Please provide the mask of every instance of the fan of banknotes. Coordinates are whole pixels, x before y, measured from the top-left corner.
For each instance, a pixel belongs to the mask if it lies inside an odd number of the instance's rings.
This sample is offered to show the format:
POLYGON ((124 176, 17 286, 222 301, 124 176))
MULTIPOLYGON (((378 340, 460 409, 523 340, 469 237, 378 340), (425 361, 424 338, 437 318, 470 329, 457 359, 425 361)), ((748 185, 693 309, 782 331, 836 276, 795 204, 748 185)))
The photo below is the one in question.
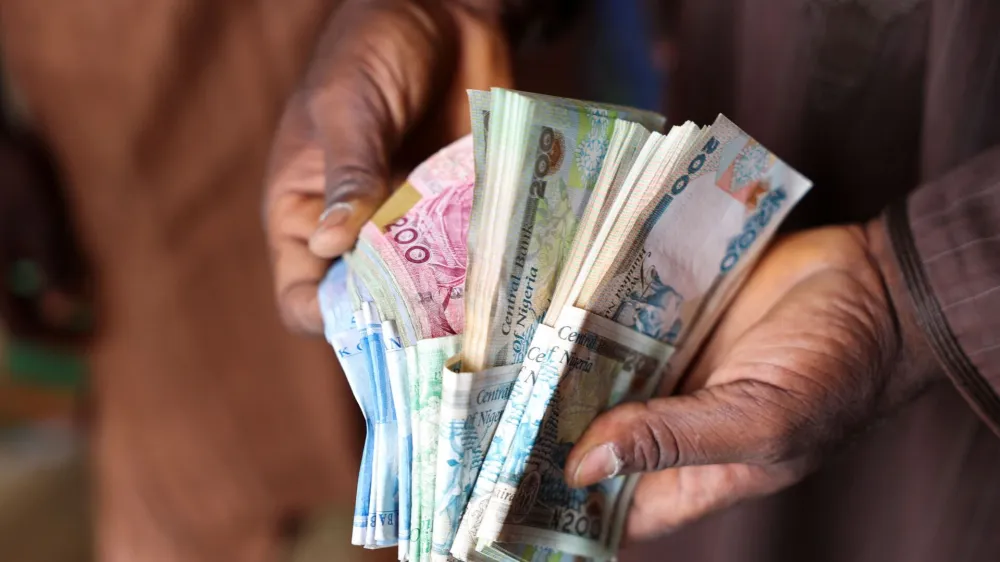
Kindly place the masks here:
POLYGON ((364 227, 355 249, 333 265, 318 290, 327 339, 334 348, 366 420, 367 432, 357 490, 352 543, 371 548, 398 546, 399 560, 606 560, 615 556, 636 479, 619 476, 580 490, 569 487, 564 478, 565 458, 596 415, 618 404, 671 390, 784 217, 812 184, 721 115, 707 128, 688 122, 661 133, 665 118, 643 110, 496 89, 469 92, 473 132, 423 162, 364 227))

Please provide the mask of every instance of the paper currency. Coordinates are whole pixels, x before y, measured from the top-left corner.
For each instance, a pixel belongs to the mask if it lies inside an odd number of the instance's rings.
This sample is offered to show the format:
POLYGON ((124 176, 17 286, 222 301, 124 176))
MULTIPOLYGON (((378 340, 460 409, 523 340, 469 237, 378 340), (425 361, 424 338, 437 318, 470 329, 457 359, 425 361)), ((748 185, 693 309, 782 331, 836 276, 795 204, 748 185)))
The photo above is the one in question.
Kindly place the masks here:
POLYGON ((433 508, 433 490, 424 499, 427 516, 422 522, 414 482, 420 478, 432 478, 435 457, 414 455, 414 446, 421 436, 414 433, 424 419, 423 451, 434 448, 437 428, 429 429, 439 403, 432 400, 439 392, 442 361, 457 351, 457 339, 438 344, 421 341, 460 331, 464 322, 461 302, 465 271, 466 234, 474 177, 470 138, 451 144, 412 172, 406 184, 382 207, 364 228, 356 250, 334 265, 318 291, 328 339, 343 363, 352 388, 366 417, 367 434, 358 489, 354 543, 376 548, 399 543, 400 559, 410 556, 410 535, 424 525, 428 552, 433 508), (366 335, 356 320, 363 309, 382 321, 370 324, 366 335), (376 423, 380 414, 391 419, 387 405, 392 404, 397 424, 376 423), (392 333, 387 339, 384 328, 392 333))
POLYGON ((326 339, 334 349, 365 419, 366 435, 359 472, 352 535, 352 544, 364 546, 366 542, 365 534, 368 528, 374 446, 373 391, 368 384, 367 367, 367 358, 362 344, 363 334, 355 322, 348 293, 348 272, 346 263, 340 262, 329 270, 317 295, 325 319, 324 330, 326 339))
MULTIPOLYGON (((578 261, 568 262, 562 257, 564 247, 570 259, 577 259, 587 250, 569 243, 580 239, 575 229, 556 235, 542 228, 527 230, 522 226, 520 233, 526 236, 538 234, 526 245, 516 247, 513 260, 515 264, 523 257, 515 252, 524 251, 523 260, 528 261, 528 256, 541 256, 522 269, 529 272, 521 295, 527 299, 521 306, 514 295, 508 295, 507 307, 499 331, 501 335, 509 317, 514 339, 496 337, 494 342, 511 341, 511 350, 525 364, 512 393, 512 399, 499 424, 459 529, 452 552, 456 556, 463 559, 469 555, 488 501, 505 462, 511 459, 514 436, 526 406, 527 398, 532 395, 540 356, 528 357, 528 343, 549 309, 550 295, 559 291, 554 281, 566 268, 575 272, 578 261), (545 262, 544 255, 558 256, 555 261, 545 262), (518 333, 516 328, 522 328, 524 332, 518 333), (565 241, 559 236, 570 236, 565 241)), ((611 161, 606 165, 598 164, 600 171, 595 173, 592 182, 585 190, 588 198, 593 192, 593 199, 583 206, 581 212, 585 230, 596 228, 610 193, 617 193, 629 168, 638 156, 640 144, 649 137, 649 132, 637 124, 616 120, 611 126, 607 151, 611 161)), ((546 188, 546 193, 534 199, 542 202, 553 197, 546 188)), ((510 286, 515 289, 522 280, 516 273, 510 286)), ((591 117, 584 112, 579 118, 585 122, 591 117)), ((567 221, 575 221, 575 212, 567 217, 567 221)), ((528 212, 529 222, 534 220, 535 214, 528 212)), ((500 312, 496 312, 495 325, 500 319, 500 312)))
POLYGON ((672 389, 790 209, 812 185, 721 115, 709 128, 686 122, 661 135, 662 116, 634 109, 496 89, 468 92, 473 132, 424 161, 364 227, 355 249, 333 265, 318 291, 326 335, 341 361, 368 427, 358 486, 352 543, 375 548, 397 545, 399 560, 443 562, 447 560, 547 561, 608 560, 616 555, 636 478, 617 477, 583 489, 569 489, 563 476, 567 456, 594 418, 611 407, 672 389))
POLYGON ((405 302, 405 309, 418 330, 418 338, 433 338, 461 333, 464 327, 463 295, 466 271, 466 240, 472 203, 474 171, 471 159, 472 143, 468 136, 449 146, 417 168, 408 179, 362 229, 361 237, 385 264, 388 275, 384 280, 396 285, 405 302))
POLYGON ((493 124, 486 135, 474 132, 474 136, 487 140, 482 208, 490 210, 475 230, 484 234, 472 251, 475 256, 469 271, 469 296, 466 315, 470 322, 463 344, 463 360, 471 371, 523 362, 531 336, 547 309, 556 280, 569 253, 579 218, 583 214, 609 148, 615 124, 628 116, 655 126, 662 124, 663 118, 649 112, 501 90, 492 95, 489 119, 482 122, 493 124))
POLYGON ((409 385, 409 375, 407 362, 406 349, 393 321, 387 321, 382 323, 385 347, 386 367, 388 373, 393 401, 397 412, 397 432, 399 457, 398 462, 398 515, 397 530, 399 559, 405 559, 408 554, 411 515, 413 440, 408 391, 409 385))
POLYGON ((543 326, 534 339, 544 356, 533 392, 515 436, 511 454, 507 458, 478 531, 479 549, 495 542, 521 543, 547 547, 571 554, 601 558, 613 555, 608 549, 616 503, 622 488, 622 479, 608 480, 586 489, 571 489, 565 483, 563 472, 566 458, 573 445, 596 415, 616 403, 648 396, 656 386, 673 347, 576 308, 563 309, 555 328, 543 326))
MULTIPOLYGON (((597 413, 624 400, 648 398, 657 386, 656 377, 637 377, 635 372, 617 369, 606 351, 596 355, 586 350, 635 349, 640 336, 653 342, 698 348, 740 281, 787 212, 807 191, 811 184, 722 117, 704 133, 657 190, 660 198, 639 214, 642 220, 616 225, 604 246, 591 249, 595 255, 616 257, 596 260, 593 268, 580 274, 596 286, 591 302, 577 302, 594 313, 571 307, 559 311, 556 333, 543 334, 538 344, 544 349, 564 333, 577 340, 575 347, 559 349, 567 358, 563 367, 543 369, 516 435, 513 450, 530 450, 530 455, 508 455, 477 536, 481 550, 495 541, 538 545, 577 555, 611 557, 618 545, 622 517, 614 513, 627 507, 621 496, 625 480, 603 482, 582 491, 569 490, 562 479, 564 455, 597 413), (581 406, 596 397, 595 408, 581 406), (579 503, 585 496, 591 504, 579 503)), ((673 361, 657 367, 675 379, 688 365, 673 361)), ((668 357, 673 351, 641 356, 645 362, 668 357)))
POLYGON ((367 359, 362 343, 363 336, 359 330, 345 330, 328 335, 328 340, 335 349, 356 399, 365 417, 366 434, 359 473, 352 536, 352 544, 365 545, 367 541, 366 533, 368 529, 371 498, 375 441, 374 421, 372 415, 373 392, 365 375, 367 359))
POLYGON ((540 354, 533 354, 521 367, 491 440, 458 528, 450 551, 452 555, 461 560, 467 560, 476 545, 477 533, 507 455, 511 448, 513 440, 531 393, 537 373, 540 354))
POLYGON ((434 520, 438 433, 439 418, 441 410, 442 378, 445 362, 459 352, 460 339, 456 336, 419 341, 416 347, 418 382, 413 387, 411 407, 414 421, 414 434, 418 436, 419 447, 415 450, 413 463, 414 487, 418 492, 414 507, 418 514, 411 519, 410 547, 409 558, 413 560, 431 560, 432 535, 434 520))
POLYGON ((368 370, 375 389, 375 435, 374 492, 376 509, 370 514, 375 546, 398 544, 397 525, 399 517, 399 446, 395 407, 390 386, 390 381, 385 353, 386 345, 383 336, 381 319, 373 303, 366 302, 362 304, 362 321, 363 344, 368 356, 368 370))
POLYGON ((498 367, 478 373, 455 372, 456 361, 443 371, 442 394, 436 473, 436 495, 433 531, 433 560, 444 561, 449 560, 451 547, 462 515, 490 443, 513 388, 520 365, 498 367))

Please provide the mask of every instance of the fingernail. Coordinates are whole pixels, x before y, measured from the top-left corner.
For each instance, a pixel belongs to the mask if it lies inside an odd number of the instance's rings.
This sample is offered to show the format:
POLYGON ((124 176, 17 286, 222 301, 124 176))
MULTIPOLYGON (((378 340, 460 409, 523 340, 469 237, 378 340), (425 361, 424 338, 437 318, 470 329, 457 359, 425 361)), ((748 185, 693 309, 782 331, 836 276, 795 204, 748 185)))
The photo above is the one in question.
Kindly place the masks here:
POLYGON ((336 227, 345 223, 353 212, 353 205, 345 202, 338 202, 328 207, 321 215, 319 221, 321 227, 336 227))
POLYGON ((586 454, 577 467, 574 473, 573 481, 577 484, 584 482, 592 483, 615 476, 619 473, 622 467, 622 461, 616 452, 613 444, 608 443, 593 448, 586 454))

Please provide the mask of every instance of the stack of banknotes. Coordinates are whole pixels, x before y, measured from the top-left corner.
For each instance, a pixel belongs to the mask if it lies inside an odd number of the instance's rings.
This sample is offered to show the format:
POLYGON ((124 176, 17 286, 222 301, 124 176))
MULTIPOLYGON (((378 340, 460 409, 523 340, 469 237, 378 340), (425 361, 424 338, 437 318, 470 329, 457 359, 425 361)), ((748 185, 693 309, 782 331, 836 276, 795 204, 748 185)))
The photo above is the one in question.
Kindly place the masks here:
POLYGON ((334 264, 318 290, 326 331, 368 424, 354 513, 353 544, 374 548, 398 546, 399 560, 608 560, 616 554, 636 479, 618 476, 583 489, 570 489, 564 478, 566 456, 596 415, 622 402, 647 399, 656 392, 670 392, 785 216, 812 184, 721 115, 710 127, 687 122, 661 134, 666 118, 643 110, 496 89, 469 92, 473 132, 424 161, 365 226, 355 249, 334 264))

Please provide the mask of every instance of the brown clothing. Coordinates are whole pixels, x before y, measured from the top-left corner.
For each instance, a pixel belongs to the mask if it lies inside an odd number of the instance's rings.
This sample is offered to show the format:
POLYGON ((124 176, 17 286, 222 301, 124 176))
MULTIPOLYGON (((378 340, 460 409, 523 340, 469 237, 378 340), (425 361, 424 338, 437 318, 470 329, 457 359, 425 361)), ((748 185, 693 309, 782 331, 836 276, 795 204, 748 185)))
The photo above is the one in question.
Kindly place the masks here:
POLYGON ((940 384, 895 416, 874 428, 849 450, 799 485, 778 495, 733 508, 663 539, 627 550, 625 560, 770 561, 1000 561, 1000 441, 986 425, 1000 432, 1000 44, 1000 3, 990 0, 693 0, 663 3, 664 34, 676 53, 676 65, 669 71, 668 114, 671 121, 709 122, 721 111, 816 183, 792 218, 792 227, 874 218, 883 208, 893 245, 927 338, 954 384, 940 384))
MULTIPOLYGON (((281 538, 294 516, 330 504, 340 509, 342 527, 350 525, 358 461, 359 411, 329 348, 322 340, 297 337, 284 330, 276 310, 261 218, 262 183, 274 128, 334 4, 330 1, 1 0, 0 39, 8 68, 64 169, 67 189, 82 243, 95 273, 99 333, 90 351, 93 393, 97 406, 92 446, 97 544, 100 562, 271 562, 281 559, 281 538)), ((393 552, 352 549, 352 560, 393 560, 393 552)))

